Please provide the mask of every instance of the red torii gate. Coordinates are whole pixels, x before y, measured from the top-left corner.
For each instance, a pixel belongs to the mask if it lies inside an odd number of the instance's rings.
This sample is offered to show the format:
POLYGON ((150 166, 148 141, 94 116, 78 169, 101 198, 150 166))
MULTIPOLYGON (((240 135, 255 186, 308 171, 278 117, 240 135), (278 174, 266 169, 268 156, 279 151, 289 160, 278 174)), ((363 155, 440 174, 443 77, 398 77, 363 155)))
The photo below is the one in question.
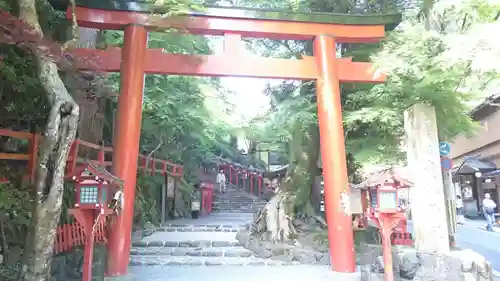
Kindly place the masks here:
MULTIPOLYGON (((211 76, 230 76, 308 80, 317 80, 317 99, 323 169, 324 173, 326 218, 329 226, 328 233, 333 270, 340 272, 355 272, 355 257, 351 217, 339 207, 342 194, 349 192, 339 83, 345 82, 363 82, 376 83, 385 81, 384 75, 375 76, 370 63, 353 62, 347 58, 336 58, 336 43, 355 43, 376 42, 383 38, 385 33, 385 23, 395 23, 394 19, 380 23, 373 21, 348 25, 347 15, 340 15, 342 23, 329 23, 325 21, 309 22, 290 19, 258 19, 232 12, 215 15, 197 13, 176 22, 172 19, 162 19, 146 13, 77 7, 74 12, 79 26, 100 29, 124 29, 124 49, 112 48, 105 50, 77 49, 73 52, 82 69, 88 68, 84 62, 90 60, 97 62, 101 71, 121 72, 121 88, 118 107, 117 124, 114 139, 114 174, 124 181, 125 204, 121 216, 114 227, 108 242, 107 276, 126 275, 129 258, 138 151, 140 132, 144 73, 211 76), (224 54, 214 56, 169 54, 157 49, 147 49, 147 33, 160 27, 181 27, 193 34, 224 35, 224 54), (293 60, 249 57, 244 51, 241 36, 248 37, 287 40, 314 40, 314 57, 305 56, 299 60, 293 60)), ((70 19, 73 12, 69 8, 67 14, 70 19)))

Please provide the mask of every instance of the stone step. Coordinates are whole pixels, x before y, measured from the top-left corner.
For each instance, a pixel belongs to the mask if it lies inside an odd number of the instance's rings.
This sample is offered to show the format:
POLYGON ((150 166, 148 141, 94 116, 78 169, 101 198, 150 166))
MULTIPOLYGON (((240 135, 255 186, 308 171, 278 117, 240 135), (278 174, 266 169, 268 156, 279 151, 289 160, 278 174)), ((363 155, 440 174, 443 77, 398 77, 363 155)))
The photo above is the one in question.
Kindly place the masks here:
POLYGON ((215 227, 204 227, 188 226, 184 226, 182 227, 163 227, 156 230, 156 231, 171 232, 237 232, 244 227, 231 227, 227 228, 215 227))
POLYGON ((262 201, 240 201, 222 200, 217 200, 217 199, 213 201, 213 204, 265 204, 268 202, 262 201))
POLYGON ((220 210, 224 209, 229 211, 238 209, 242 210, 249 209, 261 209, 265 207, 263 206, 228 206, 212 206, 212 210, 216 209, 220 210))
POLYGON ((237 241, 221 241, 199 240, 188 240, 184 241, 132 241, 132 247, 138 248, 161 247, 176 247, 189 248, 194 247, 192 248, 200 247, 204 248, 215 247, 241 247, 242 245, 237 241))
POLYGON ((229 265, 236 266, 274 266, 297 265, 301 263, 296 262, 287 262, 275 260, 255 258, 256 257, 205 257, 161 256, 131 256, 129 265, 132 266, 225 266, 229 265))
POLYGON ((233 212, 231 213, 246 214, 252 214, 257 211, 260 209, 246 209, 242 210, 236 209, 230 209, 232 210, 224 209, 219 210, 215 209, 212 209, 212 213, 225 213, 229 211, 233 212))
MULTIPOLYGON (((163 226, 163 228, 201 228, 216 229, 220 228, 221 229, 238 229, 245 226, 245 224, 196 224, 192 224, 186 223, 188 224, 176 223, 168 223, 163 226)), ((157 230, 160 231, 162 230, 157 230)))
POLYGON ((253 252, 242 247, 212 247, 208 248, 196 247, 136 247, 131 249, 130 254, 132 256, 175 256, 180 257, 184 256, 199 257, 253 257, 255 256, 253 252))
POLYGON ((242 203, 240 204, 249 203, 266 203, 266 201, 264 200, 255 200, 249 199, 245 200, 241 199, 235 200, 219 198, 214 198, 213 202, 216 203, 242 203))
POLYGON ((268 202, 260 201, 262 202, 257 201, 253 202, 243 202, 225 201, 213 201, 213 204, 216 205, 251 205, 264 205, 268 202))
POLYGON ((213 202, 212 206, 221 206, 234 207, 238 207, 255 206, 264 206, 267 204, 255 202, 253 203, 229 203, 213 202))
POLYGON ((216 205, 212 205, 213 208, 247 208, 259 207, 260 208, 264 207, 265 205, 258 204, 240 205, 230 205, 222 204, 218 204, 216 205))
POLYGON ((216 199, 233 200, 253 201, 263 201, 263 200, 259 198, 255 198, 249 195, 247 196, 238 196, 223 194, 215 194, 214 198, 216 199))
MULTIPOLYGON (((136 276, 138 280, 145 281, 157 281, 161 280, 176 281, 183 281, 190 280, 195 281, 199 280, 208 281, 250 281, 261 280, 284 281, 304 281, 308 280, 319 281, 330 281, 334 280, 341 281, 358 281, 361 279, 359 271, 352 278, 345 273, 336 273, 332 271, 330 266, 310 265, 278 266, 228 266, 200 266, 195 268, 188 266, 171 266, 167 267, 163 266, 130 266, 129 271, 132 275, 136 276)), ((378 277, 371 280, 384 280, 378 277)))

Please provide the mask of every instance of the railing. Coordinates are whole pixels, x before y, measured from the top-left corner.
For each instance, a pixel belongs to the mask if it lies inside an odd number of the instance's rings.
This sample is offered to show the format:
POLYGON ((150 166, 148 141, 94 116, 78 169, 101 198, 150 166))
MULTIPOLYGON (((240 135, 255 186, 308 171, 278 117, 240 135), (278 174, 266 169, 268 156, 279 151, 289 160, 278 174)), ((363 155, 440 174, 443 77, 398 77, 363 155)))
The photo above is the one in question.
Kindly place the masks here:
MULTIPOLYGON (((28 153, 0 153, 0 160, 7 160, 28 161, 27 170, 26 175, 30 177, 30 179, 34 179, 36 165, 38 152, 38 146, 41 136, 37 134, 26 132, 19 132, 6 129, 0 129, 0 136, 5 136, 18 139, 23 139, 28 140, 28 153)), ((112 166, 112 161, 103 161, 112 158, 105 155, 113 152, 113 148, 95 144, 82 140, 77 139, 73 143, 70 150, 66 171, 68 173, 72 172, 78 164, 83 164, 88 159, 79 156, 79 150, 83 147, 87 150, 96 150, 100 159, 92 159, 92 161, 101 162, 102 160, 106 167, 112 166)), ((138 164, 138 168, 151 175, 155 175, 157 173, 168 174, 174 176, 181 176, 183 171, 183 166, 181 165, 175 164, 167 160, 156 159, 154 156, 150 157, 143 155, 139 155, 138 164), (161 168, 157 166, 161 164, 161 168)), ((8 181, 7 179, 0 179, 0 183, 8 181)))
POLYGON ((209 183, 202 183, 201 186, 202 199, 201 206, 202 213, 205 215, 211 213, 212 209, 213 197, 213 184, 209 183))
MULTIPOLYGON (((24 140, 28 140, 28 154, 20 153, 0 153, 0 160, 7 160, 28 161, 27 170, 26 175, 33 178, 35 172, 36 162, 36 158, 38 153, 38 149, 39 135, 26 132, 19 132, 0 128, 0 136, 4 136, 24 140)), ((8 182, 8 180, 4 178, 0 178, 0 183, 8 182)))
MULTIPOLYGON (((85 234, 82 226, 77 222, 70 224, 66 224, 59 227, 56 231, 56 235, 54 247, 54 254, 65 252, 71 249, 76 246, 82 246, 85 242, 85 234)), ((96 225, 93 235, 94 235, 95 243, 107 243, 107 235, 106 226, 105 222, 101 222, 100 224, 96 225)))
MULTIPOLYGON (((0 160, 28 161, 26 174, 32 181, 34 178, 38 152, 38 145, 41 138, 39 134, 24 132, 18 132, 6 129, 0 129, 0 136, 4 136, 19 139, 23 139, 28 140, 28 153, 0 153, 0 160)), ((92 150, 96 150, 98 155, 97 160, 91 160, 107 167, 112 166, 112 161, 105 161, 107 155, 113 152, 112 148, 77 139, 72 144, 68 157, 66 168, 66 173, 70 173, 74 171, 78 164, 83 164, 88 160, 83 157, 79 157, 79 153, 80 148, 85 147, 87 151, 92 150)), ((60 253, 69 250, 75 246, 83 245, 85 240, 85 235, 83 231, 83 227, 77 222, 64 225, 57 228, 54 249, 54 254, 60 253)), ((170 161, 157 159, 154 157, 150 157, 143 155, 139 155, 139 168, 150 175, 154 175, 157 173, 168 174, 174 176, 182 176, 182 165, 175 164, 170 161), (159 163, 162 167, 157 167, 159 163)), ((106 227, 104 221, 96 226, 94 233, 96 243, 105 243, 107 239, 106 227)), ((207 195, 205 200, 209 213, 211 210, 212 195, 207 195)), ((0 183, 8 182, 8 179, 4 179, 0 178, 0 183)))

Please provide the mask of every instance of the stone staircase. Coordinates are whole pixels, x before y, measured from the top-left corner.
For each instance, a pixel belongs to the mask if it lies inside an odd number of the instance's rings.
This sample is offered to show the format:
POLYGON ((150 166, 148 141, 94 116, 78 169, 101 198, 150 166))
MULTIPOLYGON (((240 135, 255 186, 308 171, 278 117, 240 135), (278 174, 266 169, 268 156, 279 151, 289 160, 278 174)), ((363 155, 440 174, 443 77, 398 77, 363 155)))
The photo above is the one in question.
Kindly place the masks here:
MULTIPOLYGON (((212 214, 195 219, 181 219, 172 221, 156 230, 152 235, 133 241, 131 252, 129 271, 137 280, 146 281, 183 281, 202 280, 206 281, 259 280, 288 281, 312 279, 319 281, 331 281, 334 274, 327 266, 315 265, 302 265, 297 262, 288 262, 259 258, 252 252, 244 248, 236 239, 237 232, 253 219, 253 212, 264 205, 265 201, 230 186, 225 194, 215 193, 214 210, 212 214)), ((359 280, 357 279, 335 279, 339 280, 359 280)))
POLYGON ((226 212, 237 213, 253 213, 259 210, 265 206, 266 202, 265 200, 256 197, 243 191, 239 190, 234 187, 228 188, 227 193, 220 193, 216 192, 214 199, 212 210, 216 213, 222 213, 226 212))

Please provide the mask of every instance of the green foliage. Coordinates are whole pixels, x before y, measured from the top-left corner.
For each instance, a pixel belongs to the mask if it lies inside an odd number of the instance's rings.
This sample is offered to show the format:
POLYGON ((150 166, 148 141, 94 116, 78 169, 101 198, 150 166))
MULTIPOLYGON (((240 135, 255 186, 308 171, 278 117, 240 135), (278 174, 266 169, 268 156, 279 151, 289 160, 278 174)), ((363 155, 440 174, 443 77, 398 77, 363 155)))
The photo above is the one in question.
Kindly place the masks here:
POLYGON ((164 180, 163 176, 162 178, 146 176, 142 173, 138 173, 136 189, 136 193, 134 207, 134 222, 137 223, 144 224, 145 222, 149 222, 155 224, 160 224, 160 210, 161 202, 157 202, 158 195, 159 193, 161 197, 161 187, 164 180))
POLYGON ((361 126, 368 127, 368 134, 352 138, 348 138, 350 149, 362 153, 363 159, 390 160, 398 156, 399 148, 404 135, 402 121, 403 111, 414 103, 425 103, 433 105, 436 109, 440 139, 452 140, 458 134, 472 134, 477 127, 477 123, 470 118, 469 111, 481 100, 493 93, 492 86, 496 85, 499 71, 494 61, 498 50, 496 39, 486 32, 499 24, 491 23, 493 10, 490 6, 489 12, 485 12, 484 1, 460 1, 453 5, 437 5, 436 10, 440 15, 442 31, 429 31, 423 21, 409 20, 405 22, 385 40, 382 48, 373 58, 377 66, 388 75, 387 83, 379 85, 367 90, 352 92, 348 97, 351 102, 361 107, 354 107, 344 115, 346 126, 349 131, 357 130, 361 126))
MULTIPOLYGON (((192 184, 196 182, 195 172, 199 165, 221 154, 230 159, 234 159, 240 154, 229 143, 231 128, 213 113, 207 105, 207 88, 217 90, 222 88, 218 79, 210 78, 167 75, 146 75, 145 81, 140 148, 141 153, 148 155, 152 153, 157 159, 166 159, 184 165, 184 180, 181 185, 182 198, 190 196, 192 184)), ((210 54, 211 50, 207 39, 200 36, 182 34, 174 30, 166 32, 149 34, 148 48, 160 48, 171 53, 194 54, 210 54)), ((158 221, 157 203, 153 199, 157 194, 150 192, 162 185, 152 179, 142 177, 138 184, 136 202, 136 221, 149 221, 154 223, 158 221)), ((123 33, 116 31, 106 31, 104 37, 106 45, 123 45, 123 33)), ((109 81, 117 92, 119 88, 119 75, 110 75, 109 81)), ((117 101, 113 101, 107 113, 107 119, 112 120, 117 101)), ((108 122, 105 130, 109 142, 111 142, 112 123, 108 122)))
MULTIPOLYGON (((342 85, 342 101, 347 150, 355 155, 357 160, 381 163, 399 161, 405 157, 400 148, 404 136, 403 119, 403 111, 413 104, 421 102, 435 105, 438 119, 440 138, 449 140, 461 133, 472 134, 477 125, 468 114, 477 101, 492 93, 492 85, 496 85, 498 74, 498 41, 488 33, 499 25, 492 21, 498 17, 498 7, 485 0, 449 2, 435 5, 443 30, 437 31, 428 31, 424 21, 411 18, 402 23, 383 43, 381 47, 376 45, 365 45, 359 46, 345 45, 341 46, 343 56, 353 56, 355 61, 367 61, 371 55, 378 68, 389 74, 387 83, 375 86, 369 85, 342 85)), ((303 128, 316 121, 316 101, 307 95, 299 95, 301 84, 294 82, 286 82, 277 87, 270 88, 268 92, 273 97, 273 109, 266 117, 270 121, 263 125, 266 137, 276 141, 285 140, 290 141, 293 135, 293 124, 298 120, 303 123, 303 128)), ((304 53, 307 46, 300 47, 301 44, 285 42, 271 42, 267 41, 253 44, 264 46, 267 51, 274 50, 282 57, 292 54, 304 53)))
POLYGON ((153 12, 161 14, 164 16, 169 16, 183 14, 193 10, 199 10, 203 9, 202 2, 198 1, 186 0, 147 0, 151 4, 153 8, 153 12))
MULTIPOLYGON (((32 200, 32 195, 25 190, 20 190, 9 183, 0 183, 0 213, 4 218, 6 230, 6 236, 12 240, 16 238, 21 238, 29 225, 31 220, 31 214, 27 206, 31 206, 32 200)), ((15 242, 19 243, 23 241, 21 240, 9 241, 11 242, 15 242)))

